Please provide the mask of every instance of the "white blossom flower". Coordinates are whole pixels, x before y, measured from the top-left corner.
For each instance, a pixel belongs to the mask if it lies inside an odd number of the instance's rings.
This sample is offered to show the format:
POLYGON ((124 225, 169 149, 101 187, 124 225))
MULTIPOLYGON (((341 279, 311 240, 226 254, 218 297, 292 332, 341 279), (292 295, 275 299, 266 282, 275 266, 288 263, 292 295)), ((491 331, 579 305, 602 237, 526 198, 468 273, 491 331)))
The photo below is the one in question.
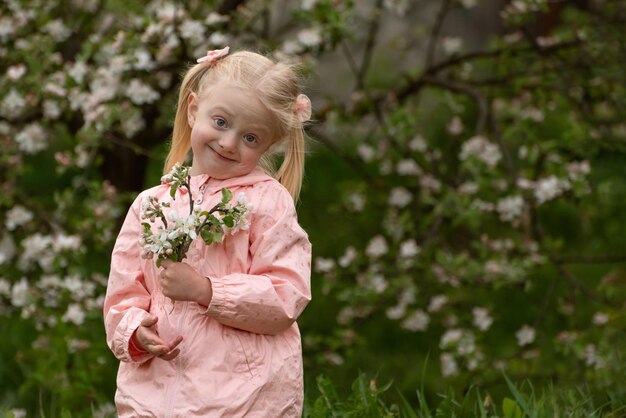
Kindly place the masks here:
POLYGON ((58 119, 62 112, 61 108, 57 102, 53 100, 45 100, 43 103, 43 113, 45 118, 52 120, 58 119))
POLYGON ((12 288, 10 283, 7 279, 1 278, 0 279, 0 296, 8 296, 11 294, 12 288))
POLYGON ((367 288, 371 289, 377 294, 381 294, 386 290, 388 286, 388 282, 382 274, 375 274, 370 276, 369 277, 367 283, 367 288))
POLYGON ((462 338, 458 341, 456 349, 458 354, 462 356, 467 356, 473 354, 476 350, 475 338, 472 332, 463 332, 462 338))
POLYGON ((389 249, 387 243, 385 239, 382 235, 377 235, 370 240, 366 248, 365 252, 367 256, 374 259, 378 258, 386 254, 389 249))
POLYGON ((421 187, 426 191, 437 192, 441 190, 441 181, 433 176, 429 174, 425 174, 419 177, 419 182, 421 187))
POLYGON ((10 234, 4 234, 0 242, 0 265, 1 265, 9 261, 15 256, 16 250, 14 242, 10 234))
POLYGON ((47 135, 43 128, 37 123, 32 123, 27 126, 15 136, 15 140, 21 150, 28 154, 34 154, 47 148, 47 135))
POLYGON ((335 263, 333 259, 320 257, 316 257, 315 264, 315 271, 319 273, 325 273, 329 272, 333 270, 335 266, 335 263))
POLYGON ((583 357, 587 366, 592 366, 597 369, 605 367, 605 362, 603 358, 598 354, 595 344, 586 344, 584 353, 583 357))
POLYGON ((0 18, 0 38, 3 42, 7 40, 7 38, 15 33, 16 25, 12 18, 2 16, 4 17, 0 18))
POLYGON ((168 22, 172 22, 176 16, 177 6, 170 2, 165 2, 167 3, 160 4, 156 11, 157 16, 161 21, 168 22))
POLYGON ((327 352, 324 354, 324 358, 331 364, 337 366, 343 365, 345 361, 342 356, 335 352, 327 352))
POLYGON ((55 41, 60 42, 65 41, 71 34, 71 30, 67 27, 66 27, 61 19, 56 19, 47 23, 43 28, 43 33, 49 34, 55 41))
POLYGON ((354 247, 350 246, 348 247, 347 247, 343 255, 338 259, 338 263, 341 267, 345 268, 349 266, 356 259, 357 253, 356 249, 354 247))
POLYGON ((0 115, 4 116, 9 119, 15 119, 19 117, 23 112, 26 106, 26 102, 23 96, 14 89, 12 88, 6 96, 5 96, 0 104, 0 115))
POLYGON ((469 195, 474 194, 478 191, 479 187, 477 183, 471 181, 467 181, 463 183, 457 189, 460 194, 469 195))
MULTIPOLYGON (((73 245, 65 244, 62 236, 55 236, 45 235, 36 233, 22 240, 21 244, 22 250, 19 254, 18 267, 24 271, 28 271, 34 268, 37 263, 45 272, 50 272, 53 267, 53 264, 56 254, 52 249, 70 249, 75 247, 73 245), (61 243, 66 248, 59 248, 57 243, 61 243)), ((69 241, 74 242, 74 240, 69 241)))
POLYGON ((70 64, 67 73, 77 83, 81 85, 85 77, 88 72, 88 67, 84 61, 77 61, 72 64, 70 64))
POLYGON ((602 312, 596 312, 593 316, 592 323, 595 325, 603 325, 607 323, 609 319, 608 315, 602 312))
POLYGON ((425 331, 428 327, 430 320, 430 316, 422 310, 418 309, 412 313, 412 314, 405 318, 401 325, 405 329, 412 331, 425 331))
POLYGON ((23 64, 16 64, 18 65, 11 66, 8 68, 6 74, 9 79, 15 81, 19 80, 27 71, 27 67, 23 64))
POLYGON ((82 242, 81 237, 77 235, 68 235, 61 233, 59 233, 54 236, 54 246, 57 251, 68 250, 75 252, 79 250, 81 246, 82 242))
POLYGON ((78 304, 75 303, 68 305, 68 309, 62 317, 62 321, 74 323, 76 325, 82 325, 85 319, 86 315, 85 310, 78 304))
POLYGON ((493 318, 489 315, 489 311, 486 308, 476 307, 472 309, 473 319, 473 323, 480 331, 485 331, 489 329, 493 322, 493 318))
POLYGON ((501 160, 502 155, 497 145, 490 142, 483 136, 479 135, 471 138, 463 144, 459 158, 464 161, 465 160, 472 156, 482 161, 490 167, 494 167, 501 160))
POLYGON ((523 190, 527 190, 534 189, 535 187, 535 182, 531 180, 524 178, 521 177, 517 179, 517 187, 518 187, 523 190))
POLYGON ((303 45, 307 47, 316 47, 322 43, 322 36, 320 28, 316 27, 308 28, 300 30, 297 35, 297 40, 303 45))
POLYGON ((230 16, 226 15, 222 15, 216 12, 210 12, 208 16, 207 16, 204 23, 210 26, 227 22, 230 20, 230 16))
POLYGON ((301 0, 301 6, 300 6, 302 10, 309 11, 313 9, 317 3, 318 0, 301 0))
POLYGON ((524 346, 533 343, 535 339, 535 329, 527 325, 523 325, 516 333, 517 341, 519 346, 524 346))
POLYGON ((453 135, 458 135, 462 133, 464 129, 464 125, 461 118, 460 117, 455 115, 448 124, 447 129, 448 132, 453 135))
POLYGON ((347 196, 348 202, 350 209, 356 212, 360 212, 364 209, 366 200, 365 201, 365 197, 362 193, 356 192, 352 192, 347 196))
POLYGON ((574 161, 568 164, 566 168, 569 177, 574 180, 580 179, 589 174, 591 169, 589 161, 585 160, 580 162, 574 161))
POLYGON ((375 157, 376 153, 374 149, 374 148, 367 144, 360 144, 357 148, 357 152, 360 157, 364 162, 368 162, 370 161, 375 157))
POLYGON ((414 151, 423 152, 427 150, 427 144, 423 137, 419 135, 417 135, 410 141, 408 145, 411 150, 414 151))
POLYGON ((283 43, 281 50, 284 54, 289 55, 294 55, 298 54, 304 50, 304 49, 303 45, 295 40, 291 39, 286 39, 283 43))
POLYGON ((9 231, 15 230, 19 226, 21 226, 31 221, 34 217, 32 212, 20 205, 16 205, 8 211, 7 210, 6 216, 5 225, 9 231))
POLYGON ((214 31, 209 37, 209 43, 212 45, 217 46, 221 46, 227 43, 228 43, 228 39, 229 39, 227 35, 221 32, 217 31, 214 31))
POLYGON ((397 163, 396 167, 396 171, 399 175, 403 176, 416 175, 414 176, 420 175, 423 171, 416 161, 412 159, 403 159, 397 163))
POLYGON ((126 90, 126 94, 130 99, 133 103, 139 105, 149 103, 151 103, 160 98, 160 94, 150 86, 144 83, 136 78, 131 80, 126 90))
POLYGON ((384 0, 383 6, 387 9, 392 11, 400 17, 404 17, 408 10, 410 5, 409 0, 384 0))
POLYGON ((553 175, 551 176, 537 181, 535 190, 534 191, 535 199, 536 197, 538 203, 541 204, 551 200, 559 196, 561 193, 569 188, 569 182, 559 179, 553 175))
POLYGON ((520 116, 524 119, 531 120, 535 122, 541 122, 544 120, 545 116, 542 110, 540 109, 529 107, 530 108, 525 108, 520 111, 520 116))
POLYGON ((31 299, 30 290, 30 286, 27 280, 23 277, 18 282, 14 283, 11 292, 11 304, 16 307, 25 307, 29 303, 31 299))
POLYGON ((10 410, 10 411, 13 417, 14 418, 26 418, 27 416, 27 411, 24 409, 18 408, 14 408, 10 410))
POLYGON ((414 239, 410 239, 401 243, 399 251, 399 256, 403 258, 412 258, 416 256, 421 252, 421 248, 419 247, 414 239))
POLYGON ((67 93, 66 89, 55 80, 50 80, 44 85, 43 90, 46 92, 59 97, 64 97, 68 94, 67 93))
POLYGON ((408 205, 412 201, 413 197, 412 193, 407 189, 403 187, 395 187, 391 190, 388 202, 388 204, 395 207, 402 208, 408 205))
POLYGON ((439 347, 443 349, 448 348, 456 345, 460 341, 464 334, 463 330, 454 328, 453 329, 449 329, 442 335, 440 340, 439 347))
POLYGON ((472 201, 471 207, 478 210, 482 212, 490 212, 494 210, 494 205, 493 203, 484 201, 480 199, 476 199, 472 201))
POLYGON ((450 377, 458 374, 459 372, 457 363, 454 357, 449 353, 442 353, 440 356, 441 368, 443 377, 450 377))
POLYGON ((122 131, 123 131, 127 138, 131 138, 135 136, 139 132, 145 128, 146 124, 140 112, 131 112, 129 116, 122 119, 121 124, 122 131))
POLYGON ((396 320, 400 318, 405 315, 406 311, 406 304, 402 303, 398 303, 397 305, 390 307, 386 309, 385 313, 388 318, 392 320, 396 320))
POLYGON ((0 121, 0 135, 9 135, 11 132, 11 128, 12 128, 10 124, 6 122, 2 121, 0 121))
POLYGON ((510 196, 499 200, 496 205, 496 210, 499 214, 502 221, 512 221, 521 217, 523 212, 524 205, 524 201, 522 196, 517 195, 515 196, 510 196))
POLYGON ((139 48, 141 49, 136 50, 134 54, 134 68, 140 70, 151 70, 155 68, 156 64, 152 57, 152 56, 148 50, 144 48, 139 48))
POLYGON ((449 299, 446 295, 437 295, 432 297, 429 303, 428 310, 430 312, 436 312, 440 311, 443 306, 447 303, 449 299))
POLYGON ((463 40, 458 37, 444 37, 442 40, 442 47, 445 53, 449 55, 455 54, 459 52, 463 44, 463 40))
POLYGON ((204 39, 205 29, 204 25, 201 22, 193 20, 185 20, 179 27, 181 37, 186 40, 190 41, 194 44, 199 44, 204 39))

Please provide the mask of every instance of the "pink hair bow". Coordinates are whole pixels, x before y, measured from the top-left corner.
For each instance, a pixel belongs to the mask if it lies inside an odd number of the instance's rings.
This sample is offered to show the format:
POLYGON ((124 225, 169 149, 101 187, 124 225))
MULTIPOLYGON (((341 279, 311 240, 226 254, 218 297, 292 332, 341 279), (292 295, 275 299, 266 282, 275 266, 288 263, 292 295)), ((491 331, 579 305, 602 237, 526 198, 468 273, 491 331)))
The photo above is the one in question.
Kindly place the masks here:
POLYGON ((225 48, 217 50, 208 51, 206 55, 202 57, 197 59, 197 63, 207 62, 210 63, 216 61, 216 60, 225 56, 229 53, 229 46, 226 46, 225 48))
POLYGON ((311 101, 307 96, 303 94, 299 94, 296 99, 296 106, 295 111, 299 121, 303 123, 307 121, 311 118, 311 101))

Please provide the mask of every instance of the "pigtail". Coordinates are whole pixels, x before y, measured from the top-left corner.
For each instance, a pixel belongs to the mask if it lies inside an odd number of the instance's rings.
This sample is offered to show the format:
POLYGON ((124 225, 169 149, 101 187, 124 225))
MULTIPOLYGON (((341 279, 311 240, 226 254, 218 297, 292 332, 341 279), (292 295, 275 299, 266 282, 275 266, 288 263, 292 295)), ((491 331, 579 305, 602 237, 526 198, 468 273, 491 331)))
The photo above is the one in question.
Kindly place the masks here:
POLYGON ((289 191, 295 202, 298 200, 304 174, 305 154, 305 141, 304 132, 302 127, 295 127, 291 129, 291 136, 287 138, 283 162, 274 177, 289 191))
POLYGON ((191 130, 188 119, 188 98, 191 93, 198 93, 201 80, 206 73, 207 65, 196 65, 190 69, 181 84, 172 135, 171 147, 166 159, 164 169, 164 173, 168 173, 176 163, 183 164, 191 146, 190 138, 191 130))

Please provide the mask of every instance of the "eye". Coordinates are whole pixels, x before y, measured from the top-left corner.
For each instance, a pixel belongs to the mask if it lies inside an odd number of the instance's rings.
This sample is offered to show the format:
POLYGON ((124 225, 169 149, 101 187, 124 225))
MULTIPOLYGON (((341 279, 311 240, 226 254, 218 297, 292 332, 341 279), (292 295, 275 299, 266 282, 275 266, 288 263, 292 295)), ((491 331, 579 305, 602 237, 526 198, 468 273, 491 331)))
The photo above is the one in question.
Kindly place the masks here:
POLYGON ((251 134, 245 134, 243 138, 246 143, 253 144, 257 142, 258 142, 258 140, 256 136, 251 134))
POLYGON ((226 126, 226 122, 225 119, 219 117, 215 117, 214 120, 215 125, 219 128, 223 128, 226 126))

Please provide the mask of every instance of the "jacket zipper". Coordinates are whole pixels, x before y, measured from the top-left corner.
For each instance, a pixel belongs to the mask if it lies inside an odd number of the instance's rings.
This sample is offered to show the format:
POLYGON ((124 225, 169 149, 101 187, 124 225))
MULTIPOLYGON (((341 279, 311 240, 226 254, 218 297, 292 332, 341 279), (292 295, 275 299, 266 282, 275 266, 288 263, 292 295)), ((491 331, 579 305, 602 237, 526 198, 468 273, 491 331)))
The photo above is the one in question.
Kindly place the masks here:
MULTIPOLYGON (((178 356, 174 361, 176 362, 176 375, 173 383, 168 389, 166 393, 165 411, 164 418, 173 418, 173 402, 175 398, 179 388, 183 373, 183 351, 181 346, 181 351, 178 356)), ((180 331, 182 328, 183 322, 187 314, 188 302, 183 302, 182 312, 179 317, 177 325, 176 331, 180 331)), ((181 345, 185 343, 183 342, 181 345)))

